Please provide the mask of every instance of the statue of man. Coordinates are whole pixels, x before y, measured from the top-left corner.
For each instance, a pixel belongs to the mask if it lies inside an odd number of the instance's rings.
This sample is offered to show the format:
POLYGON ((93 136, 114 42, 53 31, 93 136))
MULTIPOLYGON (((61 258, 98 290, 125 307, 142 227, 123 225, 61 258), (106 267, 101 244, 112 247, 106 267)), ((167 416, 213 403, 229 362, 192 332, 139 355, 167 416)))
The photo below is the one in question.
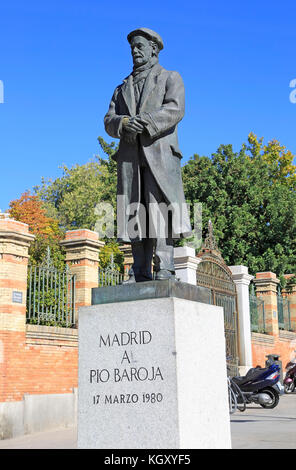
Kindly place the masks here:
POLYGON ((181 236, 186 237, 192 233, 182 185, 180 160, 182 156, 178 143, 177 125, 184 116, 184 84, 178 72, 165 70, 158 62, 159 51, 163 50, 163 42, 158 33, 146 28, 139 28, 128 34, 127 38, 130 44, 133 61, 133 71, 115 90, 107 113, 104 119, 106 132, 111 136, 120 139, 119 149, 113 158, 117 161, 118 169, 117 199, 118 203, 117 218, 119 231, 118 240, 131 243, 134 262, 127 282, 140 282, 152 280, 151 266, 154 253, 155 280, 174 278, 175 271, 174 262, 173 241, 181 236))

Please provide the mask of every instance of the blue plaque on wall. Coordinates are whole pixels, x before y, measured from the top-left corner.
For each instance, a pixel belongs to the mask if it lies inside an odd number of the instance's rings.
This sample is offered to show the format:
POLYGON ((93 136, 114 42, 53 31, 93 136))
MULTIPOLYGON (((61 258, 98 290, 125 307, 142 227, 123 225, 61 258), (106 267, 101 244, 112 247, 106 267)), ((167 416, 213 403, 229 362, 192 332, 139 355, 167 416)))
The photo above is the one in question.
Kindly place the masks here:
POLYGON ((22 303, 23 295, 23 293, 18 291, 13 291, 12 294, 12 302, 17 303, 22 303))

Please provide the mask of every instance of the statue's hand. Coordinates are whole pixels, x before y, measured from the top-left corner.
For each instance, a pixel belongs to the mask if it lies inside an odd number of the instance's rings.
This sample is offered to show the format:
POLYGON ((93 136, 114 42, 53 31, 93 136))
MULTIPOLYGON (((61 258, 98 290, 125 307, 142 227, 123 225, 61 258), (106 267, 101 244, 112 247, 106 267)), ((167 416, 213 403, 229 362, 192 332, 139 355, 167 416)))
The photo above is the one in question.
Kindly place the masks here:
POLYGON ((134 118, 136 118, 137 122, 144 126, 145 129, 145 126, 149 124, 149 121, 145 119, 145 118, 140 115, 138 115, 134 118))
POLYGON ((129 133, 135 134, 143 132, 145 127, 144 128, 144 124, 141 123, 140 119, 136 116, 129 118, 124 118, 123 120, 122 127, 123 125, 123 130, 129 133))

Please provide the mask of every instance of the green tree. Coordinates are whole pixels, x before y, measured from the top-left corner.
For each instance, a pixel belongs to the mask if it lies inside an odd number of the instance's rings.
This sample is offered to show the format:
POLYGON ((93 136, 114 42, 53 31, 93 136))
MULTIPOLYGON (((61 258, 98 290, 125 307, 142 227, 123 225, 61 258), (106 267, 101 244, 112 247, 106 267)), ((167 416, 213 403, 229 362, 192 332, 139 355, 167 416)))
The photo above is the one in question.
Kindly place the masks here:
POLYGON ((115 240, 109 240, 105 245, 100 251, 99 257, 99 261, 100 267, 105 268, 111 264, 111 258, 113 254, 113 260, 115 269, 123 273, 123 268, 124 256, 118 245, 115 240))
POLYGON ((287 183, 280 178, 275 180, 270 164, 261 152, 254 153, 250 159, 248 146, 243 145, 240 152, 234 153, 231 145, 222 145, 211 158, 194 155, 183 168, 183 179, 186 198, 192 202, 201 202, 203 211, 203 236, 210 217, 213 223, 217 240, 225 261, 229 265, 243 264, 248 266, 252 274, 258 271, 272 270, 279 274, 290 272, 294 272, 296 263, 296 248, 295 244, 296 222, 296 194, 287 183))
POLYGON ((42 184, 34 188, 35 192, 44 203, 48 213, 58 219, 61 227, 67 230, 81 228, 94 229, 97 217, 95 213, 95 208, 98 203, 104 201, 112 204, 116 214, 116 183, 117 175, 116 164, 112 159, 112 155, 116 150, 115 143, 107 144, 102 138, 98 138, 102 149, 107 155, 107 160, 97 156, 95 161, 90 161, 83 165, 76 165, 71 168, 64 166, 62 167, 63 175, 55 180, 42 178, 42 184))
MULTIPOLYGON (((112 157, 118 148, 114 142, 106 143, 103 138, 99 137, 98 140, 105 157, 103 158, 97 155, 94 160, 90 161, 83 165, 77 164, 70 168, 66 166, 62 167, 63 175, 55 180, 42 178, 42 183, 34 188, 36 195, 42 200, 48 215, 58 220, 63 230, 72 230, 82 228, 95 230, 97 219, 97 215, 95 209, 96 205, 101 202, 109 202, 112 206, 116 218, 116 195, 117 173, 117 166, 112 157)), ((118 270, 122 269, 122 263, 123 259, 117 243, 114 239, 109 240, 105 238, 106 247, 102 251, 100 257, 100 262, 103 267, 107 266, 110 260, 111 251, 113 252, 114 262, 118 270)), ((116 226, 116 220, 114 222, 116 226)))
POLYGON ((260 156, 269 164, 270 174, 273 182, 278 182, 286 184, 290 188, 296 190, 296 166, 293 162, 295 161, 295 156, 292 152, 288 150, 275 139, 271 140, 267 145, 264 145, 263 138, 258 139, 254 133, 250 133, 248 137, 248 144, 246 148, 250 153, 252 158, 255 159, 260 156))
POLYGON ((29 249, 30 261, 31 264, 40 264, 46 256, 48 247, 50 248, 52 261, 57 268, 64 268, 64 263, 65 255, 58 242, 64 238, 64 233, 59 227, 58 220, 53 217, 49 217, 44 204, 37 195, 31 195, 28 191, 23 193, 19 199, 11 201, 9 212, 10 216, 16 220, 26 223, 29 227, 29 231, 35 235, 35 238, 29 249))

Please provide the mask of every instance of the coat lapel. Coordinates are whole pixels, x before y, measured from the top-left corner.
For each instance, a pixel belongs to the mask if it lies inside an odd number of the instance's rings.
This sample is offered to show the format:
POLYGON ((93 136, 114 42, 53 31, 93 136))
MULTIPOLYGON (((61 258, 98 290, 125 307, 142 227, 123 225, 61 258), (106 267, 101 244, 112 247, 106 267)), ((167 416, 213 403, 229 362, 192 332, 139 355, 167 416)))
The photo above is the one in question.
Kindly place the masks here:
POLYGON ((136 114, 136 107, 134 91, 133 86, 133 78, 130 74, 128 78, 124 80, 124 83, 122 87, 122 94, 129 111, 131 116, 137 115, 136 114))
POLYGON ((144 106, 147 101, 148 97, 155 87, 157 83, 157 78, 160 73, 161 73, 162 69, 162 67, 158 64, 156 64, 152 69, 147 78, 145 82, 141 96, 139 107, 140 111, 144 106))

